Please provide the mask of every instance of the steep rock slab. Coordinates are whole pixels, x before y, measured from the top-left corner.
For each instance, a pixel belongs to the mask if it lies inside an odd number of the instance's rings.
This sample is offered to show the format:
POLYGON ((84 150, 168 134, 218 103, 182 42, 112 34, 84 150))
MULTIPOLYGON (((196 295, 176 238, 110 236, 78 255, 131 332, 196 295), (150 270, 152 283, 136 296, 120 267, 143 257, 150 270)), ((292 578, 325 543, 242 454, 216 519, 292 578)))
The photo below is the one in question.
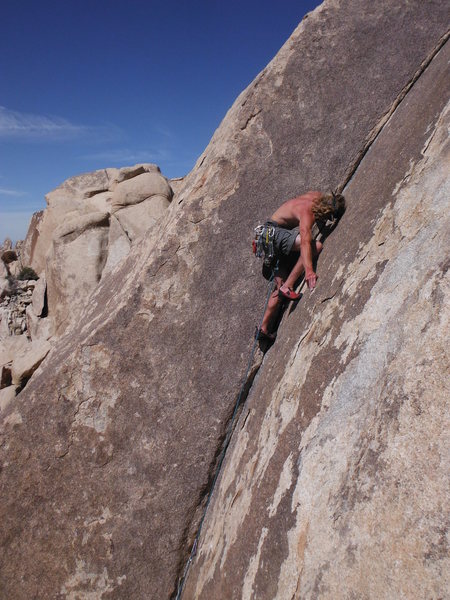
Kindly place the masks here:
POLYGON ((197 561, 191 571, 184 599, 249 599, 444 598, 448 592, 450 565, 445 533, 448 529, 449 460, 448 361, 446 354, 449 332, 450 184, 448 178, 450 163, 450 102, 437 119, 450 94, 449 73, 450 44, 446 44, 400 105, 360 165, 346 190, 348 210, 320 257, 320 286, 286 317, 274 347, 267 357, 241 419, 201 535, 197 561))
MULTIPOLYGON (((308 187, 329 187, 338 184, 363 152, 367 140, 443 34, 448 15, 443 3, 329 2, 303 22, 273 62, 238 99, 190 176, 183 182, 177 198, 161 221, 100 286, 94 293, 76 331, 61 339, 47 364, 2 416, 3 433, 1 487, 1 586, 9 598, 90 596, 121 599, 168 598, 174 589, 192 541, 220 443, 247 363, 257 313, 262 309, 265 286, 260 276, 260 265, 250 261, 249 242, 251 226, 271 213, 281 200, 308 187)), ((323 293, 332 294, 331 282, 323 277, 323 293)), ((359 230, 350 242, 358 245, 359 230)))

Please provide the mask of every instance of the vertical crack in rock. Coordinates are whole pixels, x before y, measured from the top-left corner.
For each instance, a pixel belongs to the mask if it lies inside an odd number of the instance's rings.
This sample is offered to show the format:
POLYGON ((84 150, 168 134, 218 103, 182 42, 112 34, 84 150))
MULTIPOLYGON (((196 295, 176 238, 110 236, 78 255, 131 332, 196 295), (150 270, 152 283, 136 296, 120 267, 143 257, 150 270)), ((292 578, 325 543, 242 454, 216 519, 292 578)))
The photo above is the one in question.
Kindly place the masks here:
POLYGON ((441 38, 434 48, 422 62, 411 79, 404 87, 393 102, 391 107, 380 120, 368 135, 367 142, 345 174, 343 183, 338 186, 337 190, 341 192, 346 188, 355 174, 359 166, 369 150, 393 115, 400 104, 403 101, 414 85, 430 64, 433 59, 443 47, 450 37, 450 31, 447 31, 441 38))
MULTIPOLYGON (((226 456, 227 450, 231 442, 244 406, 254 382, 255 378, 263 363, 264 355, 262 351, 257 352, 256 342, 252 349, 247 370, 233 406, 233 412, 226 421, 224 428, 211 463, 206 484, 200 490, 198 502, 193 510, 192 517, 187 523, 182 535, 181 548, 190 547, 188 559, 184 552, 179 561, 178 565, 175 588, 170 597, 173 600, 177 597, 181 585, 181 592, 189 572, 189 563, 195 556, 198 543, 202 528, 216 484, 220 475, 226 456), (195 533, 194 541, 192 543, 192 527, 195 515, 201 514, 195 533)), ((244 419, 248 420, 249 412, 244 419)))

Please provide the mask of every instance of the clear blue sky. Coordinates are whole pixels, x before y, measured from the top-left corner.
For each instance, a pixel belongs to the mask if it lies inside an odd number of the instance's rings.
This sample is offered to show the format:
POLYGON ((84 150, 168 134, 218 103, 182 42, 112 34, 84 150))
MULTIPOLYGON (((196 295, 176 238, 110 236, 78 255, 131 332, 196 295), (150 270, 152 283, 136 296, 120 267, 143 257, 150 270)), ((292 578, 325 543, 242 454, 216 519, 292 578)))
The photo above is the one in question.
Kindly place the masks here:
POLYGON ((100 168, 131 165, 140 162, 155 162, 169 178, 188 173, 236 97, 268 63, 287 39, 305 14, 320 4, 320 0, 191 0, 187 1, 119 0, 3 0, 0 23, 0 244, 7 235, 15 240, 24 238, 32 213, 45 207, 44 195, 70 176, 100 168))

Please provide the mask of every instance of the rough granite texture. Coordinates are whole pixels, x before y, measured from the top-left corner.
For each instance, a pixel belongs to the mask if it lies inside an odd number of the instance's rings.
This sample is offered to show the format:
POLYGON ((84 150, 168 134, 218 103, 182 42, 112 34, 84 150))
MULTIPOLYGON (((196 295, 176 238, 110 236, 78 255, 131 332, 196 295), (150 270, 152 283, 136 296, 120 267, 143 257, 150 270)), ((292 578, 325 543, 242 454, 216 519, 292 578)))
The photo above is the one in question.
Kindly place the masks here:
POLYGON ((89 301, 90 294, 97 286, 104 272, 109 273, 128 253, 133 242, 144 236, 148 228, 156 223, 170 204, 173 192, 167 179, 162 175, 158 166, 150 163, 145 163, 119 169, 110 168, 82 174, 71 178, 46 195, 48 207, 41 213, 34 214, 23 248, 25 265, 31 265, 47 282, 48 312, 49 320, 44 327, 55 336, 59 336, 78 323, 80 311, 89 301))
MULTIPOLYGON (((46 195, 47 209, 33 215, 23 247, 23 263, 30 266, 40 275, 46 265, 48 254, 52 249, 52 243, 59 230, 66 227, 69 221, 73 233, 77 229, 86 229, 83 221, 88 214, 116 212, 117 218, 121 213, 121 207, 134 203, 138 204, 149 198, 156 197, 156 211, 151 202, 147 203, 146 218, 144 223, 134 223, 132 215, 127 218, 130 230, 136 235, 145 232, 146 221, 152 225, 161 213, 161 203, 166 207, 172 198, 172 191, 165 177, 161 175, 159 167, 148 162, 130 167, 103 169, 75 176, 67 180, 46 195), (138 226, 135 233, 133 226, 138 226)), ((78 252, 80 260, 90 260, 94 255, 90 253, 78 252)), ((64 271, 64 265, 59 265, 60 270, 64 271)), ((72 277, 80 275, 71 273, 72 277)))
MULTIPOLYGON (((301 23, 277 56, 235 102, 191 174, 184 179, 164 216, 97 287, 75 330, 61 338, 20 395, 1 412, 0 465, 0 587, 7 599, 168 599, 174 592, 196 531, 220 446, 246 368, 255 324, 263 307, 266 287, 249 247, 251 228, 271 214, 281 201, 308 188, 330 188, 344 182, 426 59, 434 54, 448 24, 449 8, 441 1, 329 0, 301 23)), ((366 156, 348 188, 349 211, 326 245, 320 260, 318 289, 285 318, 275 347, 269 353, 249 398, 248 419, 242 422, 207 519, 198 558, 187 584, 186 597, 221 598, 297 597, 300 584, 312 599, 326 594, 344 598, 387 598, 386 585, 398 585, 409 565, 394 561, 386 575, 384 553, 369 543, 379 523, 388 529, 376 539, 394 556, 400 541, 417 546, 422 568, 425 591, 433 572, 436 598, 442 586, 439 560, 444 544, 433 495, 421 522, 418 516, 431 483, 442 496, 438 459, 440 418, 437 388, 420 388, 419 369, 440 371, 436 315, 442 292, 432 235, 440 242, 443 229, 428 226, 433 207, 422 214, 414 195, 404 197, 420 215, 423 241, 407 211, 404 232, 394 229, 402 209, 392 192, 413 167, 433 181, 421 151, 445 105, 443 75, 419 105, 381 146, 395 117, 412 101, 414 91, 438 63, 437 58, 418 80, 366 156), (398 496, 411 499, 413 489, 418 495, 418 505, 403 515, 398 496), (438 354, 416 353, 432 337, 438 354), (416 454, 415 446, 429 434, 425 454, 416 454), (407 279, 397 293, 395 281, 407 269, 407 279), (307 375, 307 397, 300 391, 307 375), (246 497, 253 509, 246 513, 246 497)), ((429 151, 437 152, 437 136, 429 151)))
POLYGON ((449 368, 447 351, 449 335, 450 177, 450 100, 440 116, 443 100, 448 99, 450 46, 445 46, 401 103, 361 163, 345 192, 350 207, 320 258, 321 285, 284 320, 274 348, 268 355, 244 408, 203 528, 196 561, 192 567, 183 599, 341 599, 445 598, 450 588, 450 557, 447 545, 450 460, 449 368))

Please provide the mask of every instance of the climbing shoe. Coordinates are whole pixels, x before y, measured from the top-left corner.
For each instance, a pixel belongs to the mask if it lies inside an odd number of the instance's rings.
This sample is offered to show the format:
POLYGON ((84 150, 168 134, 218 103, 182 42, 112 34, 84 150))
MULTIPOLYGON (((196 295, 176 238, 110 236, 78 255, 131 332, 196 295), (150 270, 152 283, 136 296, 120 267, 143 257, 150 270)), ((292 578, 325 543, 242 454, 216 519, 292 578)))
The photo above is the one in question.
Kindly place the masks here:
POLYGON ((257 341, 261 341, 273 343, 275 341, 276 337, 276 333, 268 333, 266 332, 261 329, 256 328, 255 333, 255 338, 257 341))
POLYGON ((278 292, 279 297, 286 299, 290 301, 294 301, 300 299, 301 297, 301 293, 297 293, 292 290, 291 288, 287 288, 285 292, 281 287, 278 292))

